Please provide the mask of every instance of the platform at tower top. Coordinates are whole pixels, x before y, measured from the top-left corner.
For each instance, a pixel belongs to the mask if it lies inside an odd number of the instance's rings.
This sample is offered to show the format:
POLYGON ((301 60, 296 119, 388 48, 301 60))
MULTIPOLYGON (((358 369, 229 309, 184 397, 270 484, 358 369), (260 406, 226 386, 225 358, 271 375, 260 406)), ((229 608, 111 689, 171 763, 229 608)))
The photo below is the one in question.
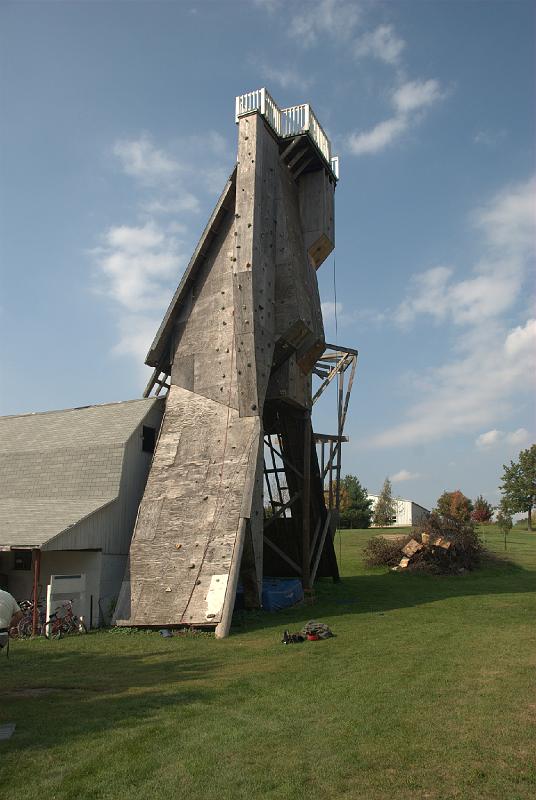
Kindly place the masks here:
POLYGON ((265 88, 257 90, 236 96, 235 119, 237 123, 241 116, 258 112, 264 117, 279 138, 286 139, 304 134, 309 136, 326 165, 337 181, 339 177, 339 157, 331 154, 331 143, 309 103, 280 108, 265 88))

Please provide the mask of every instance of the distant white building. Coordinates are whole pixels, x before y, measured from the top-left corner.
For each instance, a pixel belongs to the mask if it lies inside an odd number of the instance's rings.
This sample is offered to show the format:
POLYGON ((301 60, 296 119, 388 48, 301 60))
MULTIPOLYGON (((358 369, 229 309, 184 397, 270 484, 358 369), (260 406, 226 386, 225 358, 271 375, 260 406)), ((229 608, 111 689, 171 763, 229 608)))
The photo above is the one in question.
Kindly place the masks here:
MULTIPOLYGON (((430 511, 411 500, 395 498, 396 508, 396 518, 391 525, 394 527, 406 527, 416 525, 425 520, 429 516, 430 511)), ((379 499, 379 495, 368 494, 368 499, 372 500, 372 509, 374 510, 379 499)))

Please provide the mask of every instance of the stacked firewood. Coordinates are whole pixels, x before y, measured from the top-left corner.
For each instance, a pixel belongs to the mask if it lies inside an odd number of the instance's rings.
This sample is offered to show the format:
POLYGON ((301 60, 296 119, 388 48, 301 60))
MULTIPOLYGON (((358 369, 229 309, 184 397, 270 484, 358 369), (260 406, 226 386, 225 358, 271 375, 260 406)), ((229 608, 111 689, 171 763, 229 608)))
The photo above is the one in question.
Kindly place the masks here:
POLYGON ((435 563, 439 567, 444 565, 446 560, 450 560, 451 556, 455 556, 452 540, 439 536, 435 537, 428 533, 423 532, 420 536, 420 541, 414 537, 403 547, 401 551, 403 555, 398 565, 391 567, 392 571, 398 571, 406 569, 424 567, 435 563))

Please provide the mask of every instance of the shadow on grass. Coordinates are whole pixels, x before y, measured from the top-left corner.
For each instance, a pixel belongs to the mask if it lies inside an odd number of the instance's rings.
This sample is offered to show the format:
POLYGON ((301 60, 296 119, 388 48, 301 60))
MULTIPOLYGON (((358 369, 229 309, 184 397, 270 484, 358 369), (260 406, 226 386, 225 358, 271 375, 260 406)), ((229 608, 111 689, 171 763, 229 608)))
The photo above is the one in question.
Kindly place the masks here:
POLYGON ((16 722, 16 734, 8 741, 0 743, 1 756, 25 747, 49 749, 88 736, 106 737, 107 731, 129 731, 141 725, 154 724, 163 708, 186 707, 210 701, 216 690, 210 683, 210 677, 221 668, 222 659, 204 651, 201 657, 190 650, 188 657, 179 651, 175 639, 161 641, 157 635, 129 637, 128 645, 124 637, 96 633, 75 641, 55 643, 39 640, 20 648, 13 648, 10 660, 0 661, 0 721, 16 722), (141 653, 127 652, 137 645, 132 639, 140 639, 141 653))
POLYGON ((516 594, 536 591, 536 572, 496 557, 491 556, 484 561, 482 568, 462 575, 436 576, 419 573, 390 573, 385 568, 379 573, 343 577, 337 585, 329 579, 320 579, 315 586, 315 601, 310 605, 303 604, 274 613, 241 611, 236 613, 233 622, 233 632, 256 630, 280 625, 284 627, 309 619, 364 613, 379 613, 418 606, 447 599, 489 595, 516 594))

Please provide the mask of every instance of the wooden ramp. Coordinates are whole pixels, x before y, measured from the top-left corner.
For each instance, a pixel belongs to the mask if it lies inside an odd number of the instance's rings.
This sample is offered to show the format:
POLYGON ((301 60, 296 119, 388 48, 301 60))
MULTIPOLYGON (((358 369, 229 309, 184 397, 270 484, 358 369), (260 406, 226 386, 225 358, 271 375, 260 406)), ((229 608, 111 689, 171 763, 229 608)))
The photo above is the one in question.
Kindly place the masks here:
POLYGON ((173 385, 167 397, 165 416, 151 471, 139 513, 130 553, 130 562, 117 605, 116 622, 121 625, 215 625, 221 622, 226 593, 231 592, 234 600, 238 570, 231 571, 233 563, 239 566, 252 507, 252 502, 262 440, 259 417, 240 417, 236 410, 173 385))

